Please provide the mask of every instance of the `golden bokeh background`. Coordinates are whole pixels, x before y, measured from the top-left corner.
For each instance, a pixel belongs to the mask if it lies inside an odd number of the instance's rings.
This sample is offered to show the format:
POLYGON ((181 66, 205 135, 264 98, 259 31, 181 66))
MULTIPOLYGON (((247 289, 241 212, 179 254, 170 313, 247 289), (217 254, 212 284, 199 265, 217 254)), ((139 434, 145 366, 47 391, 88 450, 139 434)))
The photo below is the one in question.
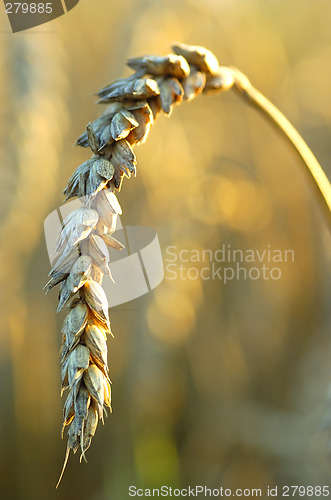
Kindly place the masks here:
POLYGON ((129 0, 124 3, 83 0, 67 15, 37 28, 12 35, 4 9, 0 12, 0 143, 0 267, 1 283, 0 388, 1 392, 0 447, 1 497, 9 500, 66 499, 100 500, 127 499, 129 485, 144 487, 203 485, 213 488, 262 488, 265 494, 267 485, 331 485, 331 473, 327 434, 323 428, 331 423, 329 396, 331 348, 330 343, 330 233, 298 159, 276 130, 232 92, 217 96, 202 96, 175 109, 170 119, 159 117, 145 144, 137 149, 138 177, 125 181, 118 197, 123 208, 122 223, 155 228, 165 258, 168 247, 217 251, 223 245, 244 250, 293 249, 295 261, 281 263, 282 278, 278 280, 202 280, 166 279, 151 293, 109 311, 115 338, 109 340, 109 359, 113 391, 113 414, 99 427, 84 464, 72 455, 59 490, 54 490, 66 446, 60 438, 62 407, 58 351, 63 314, 56 315, 57 295, 54 290, 46 298, 42 290, 50 267, 42 224, 47 215, 62 204, 62 191, 73 170, 89 156, 88 150, 71 147, 88 122, 94 120, 101 111, 90 94, 112 80, 130 73, 125 66, 126 58, 147 54, 167 54, 173 41, 204 45, 215 53, 223 65, 235 65, 249 77, 253 84, 278 106, 303 135, 331 179, 331 3, 325 0, 204 0, 129 0))

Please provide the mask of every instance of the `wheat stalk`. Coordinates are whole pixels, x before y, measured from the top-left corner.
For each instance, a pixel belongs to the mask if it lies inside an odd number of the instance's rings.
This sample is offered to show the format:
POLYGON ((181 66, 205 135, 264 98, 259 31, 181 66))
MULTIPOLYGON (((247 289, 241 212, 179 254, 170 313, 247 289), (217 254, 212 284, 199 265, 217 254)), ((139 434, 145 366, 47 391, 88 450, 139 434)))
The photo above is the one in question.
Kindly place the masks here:
POLYGON ((60 282, 59 302, 58 311, 68 304, 69 311, 62 327, 63 336, 61 354, 62 391, 69 390, 64 406, 62 437, 65 427, 69 425, 66 456, 58 484, 61 480, 71 450, 75 453, 80 448, 82 459, 91 443, 99 419, 103 420, 104 411, 111 406, 110 383, 108 373, 106 336, 111 332, 108 314, 108 305, 106 296, 101 285, 103 275, 110 275, 108 247, 120 250, 123 246, 111 236, 116 227, 116 220, 121 211, 115 192, 120 191, 123 178, 136 173, 136 158, 132 147, 144 142, 157 115, 161 112, 170 115, 174 106, 183 100, 190 101, 201 93, 213 93, 235 88, 271 118, 290 140, 305 163, 319 191, 321 200, 330 215, 331 199, 330 186, 323 171, 305 143, 285 118, 275 107, 253 88, 246 77, 236 69, 220 66, 215 56, 203 47, 183 45, 178 43, 172 46, 175 53, 162 57, 148 56, 129 59, 128 64, 135 72, 131 77, 117 80, 98 92, 99 102, 109 104, 101 116, 86 127, 86 131, 76 140, 78 145, 91 148, 93 156, 77 168, 71 177, 64 191, 67 200, 77 196, 84 203, 66 218, 57 241, 57 257, 50 274, 50 279, 46 286, 47 291, 60 282))

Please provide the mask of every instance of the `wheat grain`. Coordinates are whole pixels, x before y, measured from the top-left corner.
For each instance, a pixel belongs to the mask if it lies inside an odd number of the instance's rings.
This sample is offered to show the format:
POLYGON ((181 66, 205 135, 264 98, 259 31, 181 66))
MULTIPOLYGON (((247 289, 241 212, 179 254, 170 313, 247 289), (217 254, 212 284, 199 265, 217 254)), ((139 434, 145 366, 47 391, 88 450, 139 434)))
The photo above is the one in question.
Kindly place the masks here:
POLYGON ((90 147, 94 156, 78 167, 71 177, 64 191, 67 200, 76 196, 82 200, 83 206, 77 209, 66 218, 57 242, 57 258, 50 274, 50 280, 44 287, 48 290, 60 283, 58 311, 68 304, 69 311, 63 323, 62 332, 61 366, 62 392, 68 389, 68 395, 64 407, 62 435, 65 427, 69 426, 66 456, 58 484, 61 480, 71 450, 75 453, 80 448, 82 459, 90 445, 100 418, 103 422, 104 411, 111 408, 110 382, 108 373, 106 337, 111 331, 109 319, 107 298, 101 285, 103 275, 110 275, 107 246, 119 250, 124 247, 110 235, 115 231, 117 218, 121 211, 115 192, 120 190, 124 176, 129 177, 136 172, 136 160, 133 147, 145 141, 152 125, 160 112, 170 115, 175 105, 183 100, 190 101, 202 92, 221 92, 234 87, 253 100, 250 83, 238 70, 220 66, 215 56, 205 48, 176 43, 173 47, 175 53, 163 57, 147 56, 129 59, 128 64, 136 72, 129 77, 115 81, 98 92, 99 103, 109 103, 108 107, 98 119, 87 125, 86 130, 77 140, 77 144, 83 147, 90 147))

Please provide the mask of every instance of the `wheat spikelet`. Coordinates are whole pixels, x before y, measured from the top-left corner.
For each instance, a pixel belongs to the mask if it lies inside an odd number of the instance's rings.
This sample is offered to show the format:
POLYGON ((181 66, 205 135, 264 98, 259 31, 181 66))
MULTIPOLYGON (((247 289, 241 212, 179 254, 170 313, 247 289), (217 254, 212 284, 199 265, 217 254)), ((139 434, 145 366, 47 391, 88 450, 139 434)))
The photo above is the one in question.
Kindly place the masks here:
MULTIPOLYGON (((115 192, 120 191, 123 179, 136 173, 136 159, 133 148, 146 140, 151 127, 159 113, 170 115, 175 105, 183 101, 190 101, 202 92, 221 92, 234 87, 243 95, 253 101, 276 122, 274 109, 269 101, 258 101, 256 92, 245 76, 235 69, 220 66, 215 56, 205 48, 177 43, 173 47, 174 53, 163 57, 147 56, 129 59, 128 64, 136 72, 129 77, 115 81, 98 92, 99 102, 109 105, 100 117, 87 125, 86 130, 77 140, 77 145, 91 148, 93 156, 77 168, 71 177, 64 191, 67 200, 78 196, 84 204, 66 217, 57 242, 57 257, 50 274, 50 280, 44 287, 48 290, 60 283, 58 311, 67 304, 69 311, 64 321, 61 358, 62 392, 68 389, 68 395, 64 407, 62 435, 66 426, 69 426, 66 456, 58 485, 62 477, 71 449, 74 453, 80 449, 82 459, 90 445, 100 418, 103 422, 104 411, 111 408, 110 380, 108 374, 106 336, 111 333, 106 295, 101 285, 103 275, 110 275, 107 246, 120 250, 123 246, 111 236, 116 227, 116 220, 121 211, 115 192)), ((304 159, 302 144, 296 144, 297 153, 304 159)), ((286 126, 282 127, 278 120, 278 125, 288 137, 286 126)))

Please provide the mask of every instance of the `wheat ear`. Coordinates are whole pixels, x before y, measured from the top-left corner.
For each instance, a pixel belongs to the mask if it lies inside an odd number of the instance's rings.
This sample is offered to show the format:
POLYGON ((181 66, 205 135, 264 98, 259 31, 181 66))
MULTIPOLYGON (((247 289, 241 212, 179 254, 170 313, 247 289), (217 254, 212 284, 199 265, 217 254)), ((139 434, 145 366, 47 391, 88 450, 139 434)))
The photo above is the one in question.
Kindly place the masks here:
POLYGON ((98 92, 99 102, 109 104, 103 114, 95 121, 89 124, 77 141, 77 145, 91 148, 93 156, 77 168, 64 191, 67 200, 78 196, 84 204, 66 218, 57 241, 57 257, 50 274, 50 279, 46 286, 47 291, 60 282, 59 302, 58 311, 66 304, 69 310, 62 328, 63 335, 61 353, 62 391, 69 390, 64 406, 62 436, 65 427, 69 425, 66 455, 58 485, 61 480, 71 450, 75 453, 80 448, 82 459, 91 443, 99 419, 103 420, 104 411, 111 406, 110 383, 108 372, 106 336, 111 332, 108 314, 107 298, 101 285, 103 275, 110 275, 108 247, 120 250, 123 246, 111 236, 116 227, 116 220, 121 211, 115 192, 120 190, 123 178, 136 173, 136 158, 132 147, 144 142, 155 119, 160 112, 170 115, 174 106, 183 100, 190 101, 201 93, 221 92, 234 87, 271 118, 290 140, 305 163, 319 191, 323 205, 329 210, 331 203, 330 186, 324 173, 307 146, 281 113, 252 87, 247 78, 234 68, 221 67, 212 53, 204 48, 177 43, 172 46, 175 53, 162 57, 148 56, 129 59, 128 64, 135 72, 132 76, 115 81, 98 92))

